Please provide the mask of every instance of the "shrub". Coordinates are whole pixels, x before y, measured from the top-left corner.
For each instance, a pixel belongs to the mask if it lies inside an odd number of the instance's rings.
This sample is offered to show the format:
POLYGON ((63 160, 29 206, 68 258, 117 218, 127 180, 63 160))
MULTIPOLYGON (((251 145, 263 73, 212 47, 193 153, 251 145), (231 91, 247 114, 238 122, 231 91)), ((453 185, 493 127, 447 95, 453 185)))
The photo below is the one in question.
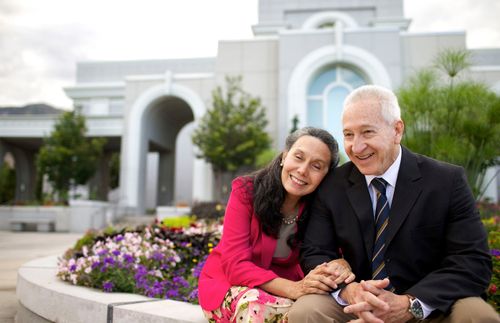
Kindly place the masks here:
POLYGON ((223 218, 225 211, 225 205, 221 203, 217 202, 201 202, 196 204, 192 207, 191 212, 197 219, 216 220, 223 218))
POLYGON ((169 228, 184 228, 189 227, 194 220, 193 216, 184 215, 184 216, 171 217, 167 217, 165 218, 161 221, 161 225, 165 226, 169 228))

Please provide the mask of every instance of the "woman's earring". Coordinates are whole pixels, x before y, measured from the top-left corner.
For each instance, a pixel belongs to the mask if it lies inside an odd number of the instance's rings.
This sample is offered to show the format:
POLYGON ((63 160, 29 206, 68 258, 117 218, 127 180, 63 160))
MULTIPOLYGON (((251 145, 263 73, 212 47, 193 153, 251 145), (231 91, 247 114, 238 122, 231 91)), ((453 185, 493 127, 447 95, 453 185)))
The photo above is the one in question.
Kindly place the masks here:
POLYGON ((280 164, 281 167, 283 167, 283 161, 281 161, 280 164))

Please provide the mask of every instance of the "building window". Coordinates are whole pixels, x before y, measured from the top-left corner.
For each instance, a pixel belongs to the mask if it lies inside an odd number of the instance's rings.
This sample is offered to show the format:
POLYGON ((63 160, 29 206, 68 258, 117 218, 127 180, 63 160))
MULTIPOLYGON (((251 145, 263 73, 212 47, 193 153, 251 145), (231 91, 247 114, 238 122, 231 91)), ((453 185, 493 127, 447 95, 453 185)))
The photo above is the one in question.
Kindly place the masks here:
POLYGON ((356 28, 358 25, 356 21, 349 15, 345 13, 336 11, 329 11, 323 12, 323 11, 314 14, 307 18, 302 25, 302 29, 320 29, 335 28, 340 25, 343 25, 343 27, 352 28, 356 28))
POLYGON ((321 23, 318 27, 318 29, 331 29, 335 28, 336 22, 337 21, 329 21, 321 23))
POLYGON ((341 120, 342 107, 344 99, 354 89, 368 83, 365 77, 357 71, 349 67, 341 65, 335 65, 319 72, 312 80, 308 88, 307 105, 307 125, 323 128, 329 131, 339 143, 339 151, 343 153, 343 140, 341 120))

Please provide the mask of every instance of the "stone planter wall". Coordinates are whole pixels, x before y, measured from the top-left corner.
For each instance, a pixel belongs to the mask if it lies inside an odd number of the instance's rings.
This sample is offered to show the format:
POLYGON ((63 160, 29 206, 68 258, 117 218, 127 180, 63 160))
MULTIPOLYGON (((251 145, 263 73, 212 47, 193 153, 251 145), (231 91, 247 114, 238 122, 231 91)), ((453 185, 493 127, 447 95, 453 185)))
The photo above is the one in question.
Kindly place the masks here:
POLYGON ((38 219, 43 220, 49 220, 54 222, 54 228, 56 232, 84 232, 89 229, 102 229, 115 221, 118 213, 115 204, 100 201, 78 200, 70 201, 70 206, 5 206, 0 207, 0 230, 12 230, 12 221, 21 221, 23 220, 30 221, 38 219))
POLYGON ((11 221, 15 220, 30 219, 34 219, 53 220, 55 223, 55 231, 65 232, 69 232, 69 222, 70 212, 68 207, 60 206, 0 206, 0 230, 11 230, 11 221))

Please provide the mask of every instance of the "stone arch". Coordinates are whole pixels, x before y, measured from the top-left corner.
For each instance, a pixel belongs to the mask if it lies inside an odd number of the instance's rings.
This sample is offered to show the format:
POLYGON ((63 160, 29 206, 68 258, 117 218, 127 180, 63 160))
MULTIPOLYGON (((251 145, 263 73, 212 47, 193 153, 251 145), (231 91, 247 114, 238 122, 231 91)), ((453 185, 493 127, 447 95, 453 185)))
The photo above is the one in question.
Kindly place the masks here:
MULTIPOLYGON (((145 170, 145 157, 147 150, 146 143, 144 139, 144 135, 145 117, 150 110, 162 100, 166 98, 176 98, 183 101, 191 110, 195 122, 200 119, 206 109, 204 104, 200 97, 192 90, 182 85, 172 83, 172 77, 168 72, 166 82, 152 87, 141 94, 134 103, 126 119, 126 128, 124 132, 122 144, 122 159, 120 174, 120 205, 127 208, 125 212, 129 213, 144 212, 145 206, 144 194, 141 190, 145 187, 145 176, 140 176, 141 172, 145 170)), ((200 177, 200 165, 195 162, 195 167, 193 177, 193 183, 196 185, 203 185, 203 183, 199 183, 200 177)))

